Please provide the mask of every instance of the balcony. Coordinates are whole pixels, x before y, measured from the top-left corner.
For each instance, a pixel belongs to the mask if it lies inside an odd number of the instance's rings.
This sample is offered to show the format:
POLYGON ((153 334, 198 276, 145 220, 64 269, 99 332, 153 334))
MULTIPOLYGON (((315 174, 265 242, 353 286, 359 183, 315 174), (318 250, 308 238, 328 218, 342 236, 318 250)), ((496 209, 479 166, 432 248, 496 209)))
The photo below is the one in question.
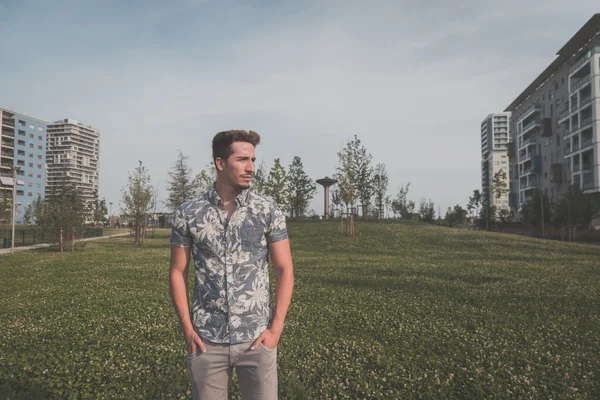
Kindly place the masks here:
POLYGON ((560 113, 558 118, 558 122, 559 124, 565 121, 570 114, 570 111, 567 107, 567 109, 560 113))
POLYGON ((578 110, 582 108, 591 103, 593 99, 592 99, 591 95, 589 95, 584 98, 580 99, 579 103, 579 107, 576 109, 578 110))
POLYGON ((520 147, 521 148, 526 147, 530 145, 534 145, 537 144, 535 138, 530 138, 524 141, 523 141, 520 147))
POLYGON ((536 188, 536 187, 538 184, 538 180, 536 179, 530 179, 528 183, 521 187, 521 190, 528 190, 536 188))
POLYGON ((570 87, 570 92, 571 94, 580 89, 587 84, 591 82, 592 75, 590 74, 587 75, 583 77, 570 87))
POLYGON ((600 189, 594 182, 584 182, 582 186, 582 190, 585 191, 600 189))
POLYGON ((2 162, 1 164, 0 162, 0 168, 7 168, 11 169, 13 168, 13 164, 11 163, 6 162, 2 162))
POLYGON ((577 128, 578 129, 583 129, 592 124, 593 122, 592 118, 591 116, 587 118, 581 121, 581 122, 577 128))
POLYGON ((8 118, 2 118, 2 125, 8 126, 9 127, 13 127, 14 129, 15 125, 14 120, 12 120, 8 118))
POLYGON ((532 121, 523 127, 521 134, 524 134, 536 127, 540 127, 540 121, 536 120, 535 120, 533 121, 532 121))
POLYGON ((590 138, 590 139, 583 140, 581 143, 581 148, 582 150, 593 145, 594 144, 593 139, 594 138, 590 138))
POLYGON ((534 103, 525 110, 522 115, 519 119, 518 121, 520 122, 522 121, 534 113, 540 111, 541 109, 541 105, 537 103, 534 103))
POLYGON ((596 47, 591 49, 576 61, 571 67, 569 71, 569 75, 573 73, 589 61, 592 55, 596 54, 596 53, 600 52, 600 48, 596 47))
POLYGON ((533 152, 529 152, 529 154, 526 153, 522 158, 520 156, 519 160, 519 163, 525 162, 530 160, 537 155, 535 151, 531 151, 533 152))

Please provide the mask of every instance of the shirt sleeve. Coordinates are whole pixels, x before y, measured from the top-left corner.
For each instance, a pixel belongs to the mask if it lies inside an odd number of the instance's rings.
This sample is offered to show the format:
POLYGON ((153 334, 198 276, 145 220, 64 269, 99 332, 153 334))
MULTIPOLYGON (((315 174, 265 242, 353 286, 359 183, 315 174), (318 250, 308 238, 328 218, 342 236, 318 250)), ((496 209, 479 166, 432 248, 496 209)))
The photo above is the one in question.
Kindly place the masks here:
POLYGON ((286 224, 286 220, 284 215, 274 203, 271 203, 270 210, 270 222, 266 232, 267 243, 271 244, 288 238, 288 234, 286 224))
POLYGON ((175 246, 180 247, 189 247, 190 243, 190 234, 188 222, 185 216, 184 209, 184 205, 178 207, 174 214, 173 219, 172 230, 170 239, 170 243, 175 246))

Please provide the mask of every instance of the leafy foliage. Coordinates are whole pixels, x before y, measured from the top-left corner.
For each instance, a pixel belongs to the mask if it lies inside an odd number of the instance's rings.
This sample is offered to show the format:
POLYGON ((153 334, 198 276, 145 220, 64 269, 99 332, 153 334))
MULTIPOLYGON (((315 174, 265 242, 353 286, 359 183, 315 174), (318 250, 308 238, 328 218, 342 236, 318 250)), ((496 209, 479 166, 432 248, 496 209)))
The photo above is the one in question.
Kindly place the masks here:
POLYGON ((265 188, 265 194, 271 197, 277 206, 283 211, 289 211, 289 205, 290 196, 289 185, 289 178, 283 166, 282 166, 279 158, 274 160, 274 164, 270 171, 268 179, 265 188))
POLYGON ((289 201, 289 206, 292 218, 295 217, 301 217, 305 215, 310 201, 313 198, 316 191, 316 186, 314 182, 304 171, 302 161, 300 157, 294 156, 293 160, 288 169, 288 184, 290 196, 289 201))
POLYGON ((139 165, 129 177, 127 186, 122 190, 122 213, 128 220, 134 232, 134 236, 135 244, 142 244, 144 236, 145 229, 147 225, 148 215, 152 208, 152 204, 153 188, 151 184, 150 176, 147 170, 139 160, 139 165))

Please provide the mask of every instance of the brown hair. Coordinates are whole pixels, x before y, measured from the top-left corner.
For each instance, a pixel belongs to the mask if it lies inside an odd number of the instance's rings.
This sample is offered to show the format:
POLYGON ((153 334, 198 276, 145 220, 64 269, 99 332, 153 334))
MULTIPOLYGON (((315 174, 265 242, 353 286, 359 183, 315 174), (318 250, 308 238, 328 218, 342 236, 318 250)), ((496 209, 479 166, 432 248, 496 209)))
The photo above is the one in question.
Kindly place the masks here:
POLYGON ((237 142, 244 142, 251 143, 255 148, 260 142, 260 135, 254 131, 234 130, 218 132, 213 138, 212 145, 213 160, 215 163, 217 158, 222 158, 225 162, 233 152, 231 148, 232 143, 237 142))

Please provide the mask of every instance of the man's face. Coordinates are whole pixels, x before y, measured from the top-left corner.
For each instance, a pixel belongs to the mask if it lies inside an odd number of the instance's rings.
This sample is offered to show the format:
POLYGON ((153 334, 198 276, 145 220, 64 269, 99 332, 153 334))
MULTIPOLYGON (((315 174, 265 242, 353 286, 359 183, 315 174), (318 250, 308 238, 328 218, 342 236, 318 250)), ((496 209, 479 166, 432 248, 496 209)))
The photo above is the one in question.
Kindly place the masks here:
POLYGON ((229 185, 238 189, 248 189, 250 186, 251 179, 254 172, 254 166, 255 158, 254 147, 251 143, 243 142, 235 142, 230 146, 233 152, 225 162, 220 159, 217 159, 217 166, 222 171, 221 175, 229 185))

